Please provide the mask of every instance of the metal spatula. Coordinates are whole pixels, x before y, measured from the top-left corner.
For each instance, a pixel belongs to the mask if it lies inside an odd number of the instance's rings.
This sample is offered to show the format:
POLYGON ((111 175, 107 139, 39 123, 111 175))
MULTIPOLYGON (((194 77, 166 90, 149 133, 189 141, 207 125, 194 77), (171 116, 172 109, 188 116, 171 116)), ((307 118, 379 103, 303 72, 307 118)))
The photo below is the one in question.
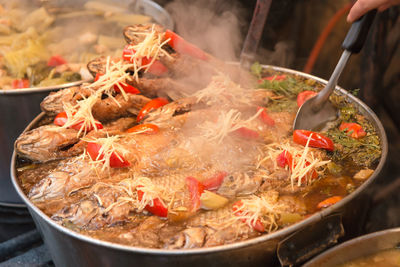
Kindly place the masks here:
POLYGON ((298 129, 311 130, 319 130, 323 128, 326 123, 335 119, 338 114, 337 110, 329 100, 329 97, 336 87, 338 79, 348 60, 352 52, 353 53, 358 53, 361 49, 365 41, 374 18, 376 14, 376 10, 372 10, 355 22, 352 25, 348 32, 342 45, 344 51, 326 86, 315 96, 306 101, 300 108, 297 113, 293 126, 294 130, 298 129))

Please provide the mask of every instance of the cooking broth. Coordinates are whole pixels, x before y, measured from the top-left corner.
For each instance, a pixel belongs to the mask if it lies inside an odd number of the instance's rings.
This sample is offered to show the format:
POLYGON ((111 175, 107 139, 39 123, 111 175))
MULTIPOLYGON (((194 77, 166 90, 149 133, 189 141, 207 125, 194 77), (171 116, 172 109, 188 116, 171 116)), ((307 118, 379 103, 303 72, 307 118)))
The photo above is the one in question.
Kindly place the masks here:
POLYGON ((396 267, 400 266, 400 250, 396 248, 392 249, 389 249, 377 252, 377 253, 356 259, 340 265, 337 266, 339 267, 362 267, 367 266, 382 267, 396 267))

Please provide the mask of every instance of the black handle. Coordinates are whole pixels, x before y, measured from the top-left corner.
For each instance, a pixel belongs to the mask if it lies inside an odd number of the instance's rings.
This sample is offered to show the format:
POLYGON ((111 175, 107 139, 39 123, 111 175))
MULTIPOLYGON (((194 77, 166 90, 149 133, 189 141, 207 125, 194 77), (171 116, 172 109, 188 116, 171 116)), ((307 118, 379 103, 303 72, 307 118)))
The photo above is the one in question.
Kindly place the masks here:
POLYGON ((340 237, 344 236, 344 230, 341 215, 339 214, 334 214, 323 218, 314 224, 306 226, 278 243, 277 254, 279 260, 282 266, 292 266, 303 262, 336 243, 340 237))
POLYGON ((250 67, 254 62, 257 50, 262 34, 272 1, 273 0, 257 0, 250 26, 246 37, 243 46, 240 57, 240 63, 243 68, 250 69, 250 67))
POLYGON ((377 10, 375 9, 370 11, 353 23, 346 36, 342 44, 342 48, 349 51, 353 53, 359 53, 362 48, 366 39, 371 25, 375 17, 377 10))

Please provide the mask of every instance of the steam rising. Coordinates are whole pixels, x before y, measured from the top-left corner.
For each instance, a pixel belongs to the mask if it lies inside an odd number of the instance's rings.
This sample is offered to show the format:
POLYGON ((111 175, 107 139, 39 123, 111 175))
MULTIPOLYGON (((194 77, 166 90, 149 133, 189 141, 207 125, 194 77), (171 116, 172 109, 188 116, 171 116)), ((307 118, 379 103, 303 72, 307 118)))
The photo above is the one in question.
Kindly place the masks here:
POLYGON ((166 6, 166 8, 171 14, 175 21, 176 31, 186 39, 191 42, 220 59, 226 61, 237 61, 240 52, 243 39, 241 32, 241 28, 245 25, 240 19, 245 11, 240 7, 236 1, 228 1, 210 0, 198 1, 176 0, 166 6))
MULTIPOLYGON (((186 116, 185 124, 182 128, 182 133, 185 137, 183 143, 181 143, 180 148, 190 152, 205 160, 201 162, 211 162, 225 171, 237 171, 250 164, 256 153, 253 140, 249 142, 231 135, 245 121, 258 115, 256 109, 246 111, 242 114, 236 110, 239 109, 243 111, 243 107, 251 106, 251 94, 247 86, 238 86, 238 81, 245 81, 247 76, 236 68, 225 64, 224 61, 238 61, 244 37, 242 30, 246 26, 242 19, 245 11, 236 1, 207 0, 201 1, 175 0, 164 6, 174 19, 176 32, 186 40, 192 43, 213 56, 211 60, 205 64, 201 62, 195 66, 195 71, 190 72, 185 75, 173 78, 179 83, 183 85, 184 92, 179 95, 194 95, 198 100, 197 107, 206 104, 207 108, 192 111, 186 116), (220 118, 220 115, 229 114, 235 110, 241 119, 236 121, 220 118), (218 142, 206 137, 209 135, 213 136, 213 130, 219 135, 218 142)), ((163 94, 173 98, 170 92, 161 92, 163 94)), ((253 123, 253 127, 259 123, 253 123)))

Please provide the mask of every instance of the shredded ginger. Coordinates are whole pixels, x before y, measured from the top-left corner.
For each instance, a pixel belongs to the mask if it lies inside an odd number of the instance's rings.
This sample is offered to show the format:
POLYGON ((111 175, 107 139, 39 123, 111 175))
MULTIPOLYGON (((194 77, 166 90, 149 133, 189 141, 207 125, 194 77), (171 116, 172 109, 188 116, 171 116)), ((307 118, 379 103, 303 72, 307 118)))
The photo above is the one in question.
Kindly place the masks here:
POLYGON ((277 159, 278 155, 285 151, 289 152, 292 156, 292 166, 286 166, 290 172, 290 179, 292 186, 297 183, 298 186, 305 184, 309 184, 313 181, 312 176, 313 171, 321 172, 324 166, 330 162, 330 160, 322 160, 321 155, 317 152, 311 150, 309 146, 309 138, 305 147, 300 146, 296 145, 292 145, 288 142, 282 143, 273 143, 266 146, 265 147, 263 152, 265 156, 261 158, 256 166, 257 169, 260 169, 262 164, 267 160, 271 160, 274 165, 273 169, 275 170, 279 168, 277 164, 277 159))
POLYGON ((162 55, 172 58, 162 47, 170 40, 163 40, 165 35, 160 33, 155 30, 155 26, 154 23, 150 32, 135 32, 134 35, 144 35, 144 40, 136 45, 129 45, 128 48, 134 50, 134 53, 132 53, 130 60, 133 64, 134 72, 133 76, 134 76, 136 80, 140 80, 138 74, 140 70, 145 69, 145 72, 147 72, 149 66, 162 55), (147 64, 142 66, 142 58, 147 58, 152 60, 147 64))
POLYGON ((284 206, 280 205, 277 201, 277 197, 274 195, 267 195, 268 192, 260 196, 253 195, 248 198, 240 200, 242 204, 237 206, 237 209, 232 212, 235 219, 243 221, 247 224, 252 228, 256 223, 258 219, 264 226, 268 227, 268 232, 272 231, 278 228, 277 221, 279 214, 283 212, 284 206))
POLYGON ((211 141, 216 141, 219 145, 227 135, 243 127, 248 127, 250 123, 258 117, 262 110, 260 110, 253 116, 246 120, 241 120, 241 112, 235 109, 230 109, 228 112, 224 111, 220 112, 216 122, 206 121, 201 125, 197 126, 203 131, 202 136, 211 141))

